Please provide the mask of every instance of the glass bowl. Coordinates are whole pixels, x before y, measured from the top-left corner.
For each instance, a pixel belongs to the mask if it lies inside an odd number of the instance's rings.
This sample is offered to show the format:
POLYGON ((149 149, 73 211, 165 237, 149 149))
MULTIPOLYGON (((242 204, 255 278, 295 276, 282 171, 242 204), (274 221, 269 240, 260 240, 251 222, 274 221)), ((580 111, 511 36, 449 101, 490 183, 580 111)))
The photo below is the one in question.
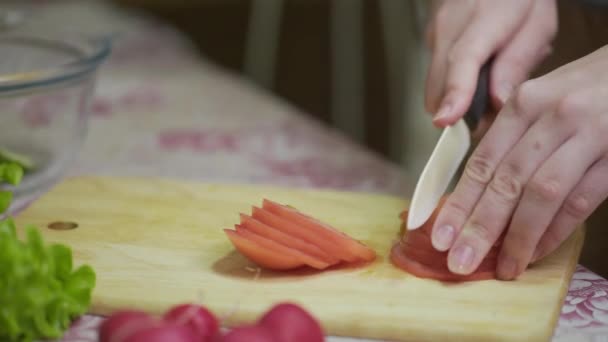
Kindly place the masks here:
POLYGON ((90 102, 93 96, 98 68, 110 53, 110 38, 98 38, 82 36, 77 34, 42 33, 36 34, 31 33, 23 34, 8 33, 0 35, 0 49, 2 56, 0 60, 0 161, 11 160, 23 165, 25 169, 24 177, 18 187, 0 183, 0 190, 7 190, 13 192, 13 199, 10 207, 3 215, 9 215, 51 187, 61 178, 72 164, 81 147, 87 131, 90 102))

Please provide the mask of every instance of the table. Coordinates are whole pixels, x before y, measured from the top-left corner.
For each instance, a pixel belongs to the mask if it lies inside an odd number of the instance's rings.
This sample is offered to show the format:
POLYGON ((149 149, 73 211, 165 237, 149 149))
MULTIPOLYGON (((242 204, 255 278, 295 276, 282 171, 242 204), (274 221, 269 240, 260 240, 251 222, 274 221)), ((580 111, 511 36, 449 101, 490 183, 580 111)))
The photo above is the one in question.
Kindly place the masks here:
MULTIPOLYGON (((38 25, 68 18, 85 23, 81 28, 98 33, 118 33, 112 56, 100 71, 98 88, 92 107, 90 129, 80 157, 69 171, 69 176, 85 174, 158 176, 205 181, 225 181, 378 192, 401 195, 410 190, 411 181, 402 170, 367 150, 351 142, 342 135, 308 118, 295 108, 197 56, 188 42, 168 27, 144 18, 127 16, 101 1, 71 2, 41 2, 36 6, 48 6, 36 21, 38 25)), ((608 341, 608 281, 579 265, 572 279, 553 341, 608 341)), ((63 338, 64 342, 97 342, 96 330, 102 317, 86 316, 78 320, 63 338)), ((354 341, 346 338, 330 338, 329 341, 354 341)))

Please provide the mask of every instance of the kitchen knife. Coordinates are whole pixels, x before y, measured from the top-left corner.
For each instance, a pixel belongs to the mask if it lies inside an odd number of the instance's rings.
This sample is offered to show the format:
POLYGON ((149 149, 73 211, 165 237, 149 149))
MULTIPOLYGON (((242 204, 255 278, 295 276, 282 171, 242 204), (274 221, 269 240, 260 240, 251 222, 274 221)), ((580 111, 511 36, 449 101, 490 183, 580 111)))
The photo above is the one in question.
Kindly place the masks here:
POLYGON ((452 179, 469 150, 471 143, 471 133, 475 131, 488 106, 488 92, 489 70, 491 66, 491 60, 480 69, 477 86, 469 109, 462 118, 453 125, 445 128, 442 133, 429 159, 426 164, 416 185, 408 213, 407 230, 413 230, 419 228, 426 222, 436 208, 440 199, 444 194, 452 179))

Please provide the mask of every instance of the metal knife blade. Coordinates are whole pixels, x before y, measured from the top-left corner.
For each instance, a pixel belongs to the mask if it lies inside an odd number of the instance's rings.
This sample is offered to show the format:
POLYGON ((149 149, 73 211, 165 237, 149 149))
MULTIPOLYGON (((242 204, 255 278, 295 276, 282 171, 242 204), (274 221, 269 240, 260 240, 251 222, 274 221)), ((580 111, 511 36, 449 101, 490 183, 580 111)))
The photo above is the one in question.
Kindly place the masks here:
POLYGON ((471 144, 471 132, 475 130, 480 120, 486 111, 488 103, 488 73, 492 61, 488 61, 480 70, 477 87, 470 107, 464 117, 451 126, 446 127, 443 131, 417 182, 408 212, 407 229, 412 230, 419 228, 427 221, 435 209, 440 199, 444 194, 456 172, 467 154, 471 144))

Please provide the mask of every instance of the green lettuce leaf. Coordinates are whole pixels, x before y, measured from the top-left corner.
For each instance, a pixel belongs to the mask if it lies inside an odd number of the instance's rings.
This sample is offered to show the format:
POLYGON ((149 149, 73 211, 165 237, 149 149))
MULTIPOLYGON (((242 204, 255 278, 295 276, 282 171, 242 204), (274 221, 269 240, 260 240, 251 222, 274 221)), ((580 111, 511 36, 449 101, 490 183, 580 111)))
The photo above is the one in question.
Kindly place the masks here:
MULTIPOLYGON (((0 186, 4 184, 8 184, 16 186, 20 184, 22 180, 24 173, 23 167, 19 164, 11 161, 4 161, 0 159, 0 186)), ((11 192, 7 191, 0 190, 0 214, 4 213, 9 208, 11 203, 13 199, 13 195, 11 192)))
POLYGON ((10 192, 6 191, 0 191, 0 214, 4 213, 9 207, 11 203, 13 196, 14 195, 10 192))
POLYGON ((90 305, 92 294, 96 281, 96 276, 92 268, 85 264, 73 270, 72 252, 68 247, 60 244, 45 245, 39 230, 35 227, 29 225, 25 230, 25 237, 22 241, 17 237, 15 223, 10 218, 0 222, 0 284, 0 341, 14 342, 27 342, 42 339, 59 339, 74 319, 86 313, 90 305))

